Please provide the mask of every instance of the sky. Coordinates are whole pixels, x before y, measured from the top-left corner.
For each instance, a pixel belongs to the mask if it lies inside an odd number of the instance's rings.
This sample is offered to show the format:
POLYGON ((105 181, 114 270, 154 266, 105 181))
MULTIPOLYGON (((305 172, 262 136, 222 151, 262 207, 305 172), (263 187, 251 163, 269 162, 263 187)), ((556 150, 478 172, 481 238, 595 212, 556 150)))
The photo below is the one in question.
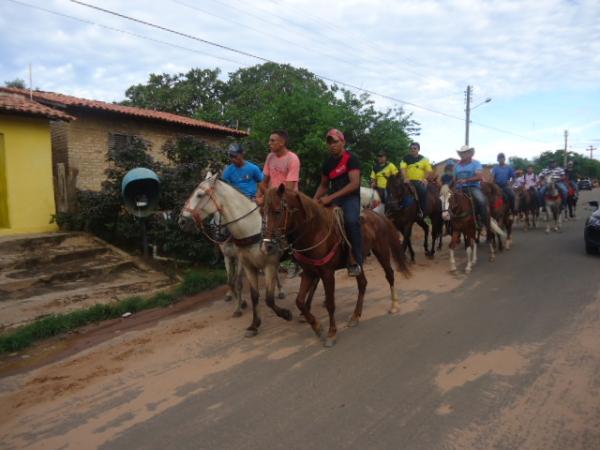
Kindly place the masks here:
MULTIPOLYGON (((455 150, 465 143, 465 92, 467 85, 473 86, 470 143, 476 150, 476 158, 485 163, 495 162, 496 153, 531 158, 546 150, 564 148, 564 130, 568 130, 568 150, 589 156, 588 146, 600 147, 600 0, 483 1, 296 0, 85 0, 90 4, 198 38, 192 39, 118 17, 66 0, 0 0, 0 83, 20 78, 28 81, 30 63, 34 88, 106 101, 123 101, 128 86, 146 82, 150 73, 184 73, 193 68, 220 68, 224 77, 239 68, 252 66, 262 61, 201 42, 205 40, 280 63, 288 63, 326 77, 380 94, 371 96, 379 109, 401 106, 421 125, 421 134, 413 138, 421 143, 421 153, 436 162, 456 155, 455 150)), ((593 156, 600 160, 600 148, 593 156)))

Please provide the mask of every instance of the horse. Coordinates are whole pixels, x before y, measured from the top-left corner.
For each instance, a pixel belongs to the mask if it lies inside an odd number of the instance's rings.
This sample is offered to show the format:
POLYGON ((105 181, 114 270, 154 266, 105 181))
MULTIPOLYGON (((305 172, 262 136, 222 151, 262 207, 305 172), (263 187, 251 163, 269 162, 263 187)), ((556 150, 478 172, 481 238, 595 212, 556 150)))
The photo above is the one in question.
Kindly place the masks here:
MULTIPOLYGON (((506 237, 506 250, 510 250, 512 242, 512 232, 513 218, 510 210, 510 206, 501 188, 496 183, 486 182, 481 182, 481 190, 486 195, 490 209, 490 218, 494 220, 503 229, 504 233, 498 233, 491 227, 491 232, 488 238, 491 239, 492 245, 500 251, 504 250, 504 244, 501 237, 506 237)), ((495 257, 493 252, 490 256, 491 260, 495 257)))
POLYGON ((567 208, 564 209, 564 219, 567 220, 570 218, 575 220, 576 214, 575 216, 577 204, 578 199, 577 190, 573 184, 575 183, 569 180, 567 183, 568 193, 566 201, 567 208))
POLYGON ((537 221, 539 214, 539 199, 538 194, 534 187, 530 187, 529 190, 522 186, 515 190, 515 208, 519 214, 522 214, 525 220, 525 226, 524 228, 526 231, 531 228, 537 228, 537 221))
POLYGON ((477 261, 477 248, 476 241, 477 229, 475 213, 472 201, 467 194, 461 191, 452 189, 447 185, 443 185, 440 191, 440 200, 442 207, 442 219, 451 223, 450 260, 450 269, 452 273, 457 271, 454 253, 454 249, 459 245, 461 235, 464 236, 467 258, 465 273, 469 274, 477 261))
POLYGON ((425 216, 419 219, 418 212, 418 202, 413 189, 409 184, 403 182, 402 176, 398 174, 388 178, 388 198, 385 207, 386 213, 403 236, 403 251, 409 250, 411 262, 415 262, 415 256, 411 241, 412 228, 415 221, 424 231, 424 247, 426 256, 434 258, 436 241, 439 239, 438 251, 442 249, 443 221, 441 215, 442 209, 439 196, 439 186, 435 183, 427 183, 427 210, 423 212, 425 216), (431 250, 429 250, 429 226, 423 218, 428 216, 431 221, 431 250))
MULTIPOLYGON (((269 189, 265 195, 263 235, 263 250, 268 254, 278 254, 285 248, 290 248, 296 260, 303 268, 296 305, 317 336, 322 339, 322 327, 310 311, 312 298, 305 299, 308 292, 319 280, 323 282, 329 319, 329 329, 324 341, 324 347, 332 347, 336 342, 337 328, 334 315, 335 311, 335 271, 345 267, 350 249, 343 227, 343 221, 340 208, 325 208, 309 197, 302 193, 290 190, 283 185, 278 188, 269 189)), ((410 275, 402 250, 399 234, 392 223, 385 217, 366 208, 361 217, 365 256, 372 251, 383 269, 390 288, 391 302, 389 313, 396 313, 400 307, 394 285, 394 271, 390 263, 390 253, 396 265, 396 269, 406 276, 410 275)), ((358 297, 354 311, 347 326, 357 326, 362 313, 363 301, 367 282, 364 271, 357 277, 358 297)))
POLYGON ((360 186, 360 193, 361 209, 370 209, 380 214, 384 214, 384 206, 377 190, 368 187, 360 186))
POLYGON ((560 232, 562 224, 562 219, 561 215, 562 209, 562 198, 560 192, 556 186, 556 181, 549 175, 545 177, 547 188, 544 196, 546 217, 546 233, 550 233, 550 219, 551 215, 554 222, 553 231, 560 232))
POLYGON ((180 226, 187 220, 192 219, 203 230, 203 220, 218 212, 225 222, 222 227, 226 226, 231 234, 231 240, 237 248, 239 259, 250 285, 253 314, 252 324, 246 330, 245 337, 257 336, 261 321, 258 304, 259 296, 258 276, 260 270, 264 271, 266 284, 266 303, 274 311, 276 315, 288 321, 292 320, 292 313, 287 309, 279 307, 275 304, 274 295, 275 285, 278 281, 278 273, 280 254, 276 253, 266 255, 260 248, 261 238, 262 218, 257 205, 250 199, 230 185, 218 179, 216 175, 209 174, 206 179, 199 184, 184 205, 180 217, 180 226))

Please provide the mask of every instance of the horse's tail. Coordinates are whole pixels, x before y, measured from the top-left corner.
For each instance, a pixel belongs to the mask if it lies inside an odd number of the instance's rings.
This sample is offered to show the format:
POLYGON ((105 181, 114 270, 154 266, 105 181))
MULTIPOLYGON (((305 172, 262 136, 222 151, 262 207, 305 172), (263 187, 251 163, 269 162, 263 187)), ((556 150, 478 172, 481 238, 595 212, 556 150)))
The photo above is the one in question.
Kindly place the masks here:
POLYGON ((396 266, 396 270, 400 272, 407 278, 411 277, 411 272, 408 265, 403 248, 401 239, 400 234, 392 222, 388 219, 384 217, 383 219, 388 229, 389 241, 391 253, 392 257, 395 262, 396 266))
POLYGON ((493 232, 497 234, 503 238, 506 238, 506 233, 500 227, 494 218, 490 218, 490 225, 493 232))

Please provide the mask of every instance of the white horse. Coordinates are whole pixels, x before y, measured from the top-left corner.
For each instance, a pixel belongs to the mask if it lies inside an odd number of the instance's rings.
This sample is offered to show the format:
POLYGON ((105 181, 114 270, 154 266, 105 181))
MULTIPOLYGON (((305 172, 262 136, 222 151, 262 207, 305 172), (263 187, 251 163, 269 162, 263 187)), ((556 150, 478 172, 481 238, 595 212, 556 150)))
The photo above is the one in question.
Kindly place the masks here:
POLYGON ((553 231, 560 232, 562 224, 561 209, 562 211, 562 199, 561 197, 555 181, 551 176, 546 176, 545 180, 547 187, 544 200, 545 201, 546 223, 546 233, 550 233, 550 218, 551 216, 554 222, 553 231))
POLYGON ((367 187, 360 186, 360 193, 361 209, 370 209, 379 214, 384 215, 384 206, 378 192, 374 189, 367 187))
POLYGON ((192 219, 201 227, 204 219, 218 212, 224 221, 221 225, 228 228, 232 236, 231 240, 237 248, 239 260, 250 285, 253 313, 253 321, 244 334, 248 337, 255 336, 261 323, 258 300, 259 296, 258 278, 260 269, 264 272, 266 283, 266 303, 278 316, 288 321, 292 319, 292 315, 289 310, 278 307, 275 303, 274 294, 279 265, 280 255, 267 255, 260 250, 262 223, 262 218, 257 205, 253 201, 231 186, 209 173, 204 181, 199 184, 185 204, 181 213, 181 221, 192 219))

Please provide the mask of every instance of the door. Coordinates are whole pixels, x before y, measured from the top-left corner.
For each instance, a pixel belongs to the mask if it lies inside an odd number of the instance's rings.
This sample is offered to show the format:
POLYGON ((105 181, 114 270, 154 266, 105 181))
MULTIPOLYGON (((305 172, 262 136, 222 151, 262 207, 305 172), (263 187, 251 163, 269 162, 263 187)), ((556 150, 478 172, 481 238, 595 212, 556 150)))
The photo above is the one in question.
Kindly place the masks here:
POLYGON ((4 135, 0 132, 0 228, 9 228, 8 213, 8 198, 7 194, 6 171, 6 158, 4 140, 4 135))

